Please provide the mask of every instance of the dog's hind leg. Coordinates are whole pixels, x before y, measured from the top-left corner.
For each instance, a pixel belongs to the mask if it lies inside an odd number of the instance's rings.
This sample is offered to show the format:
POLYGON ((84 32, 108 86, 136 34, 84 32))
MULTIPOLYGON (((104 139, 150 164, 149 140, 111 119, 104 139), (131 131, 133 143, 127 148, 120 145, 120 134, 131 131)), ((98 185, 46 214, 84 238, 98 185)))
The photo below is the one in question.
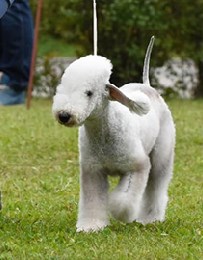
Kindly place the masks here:
POLYGON ((150 168, 149 158, 146 156, 144 160, 140 162, 139 166, 135 171, 131 171, 126 174, 122 176, 117 187, 112 192, 109 197, 109 209, 113 217, 123 222, 129 223, 135 220, 137 216, 139 209, 141 199, 146 186, 150 168))
POLYGON ((175 136, 175 132, 174 127, 172 122, 167 124, 163 125, 158 138, 156 142, 155 147, 150 156, 152 168, 151 169, 146 189, 144 193, 139 214, 137 220, 139 222, 144 224, 151 223, 157 221, 164 221, 165 217, 165 212, 167 204, 168 198, 167 192, 169 183, 172 177, 174 154, 175 136))

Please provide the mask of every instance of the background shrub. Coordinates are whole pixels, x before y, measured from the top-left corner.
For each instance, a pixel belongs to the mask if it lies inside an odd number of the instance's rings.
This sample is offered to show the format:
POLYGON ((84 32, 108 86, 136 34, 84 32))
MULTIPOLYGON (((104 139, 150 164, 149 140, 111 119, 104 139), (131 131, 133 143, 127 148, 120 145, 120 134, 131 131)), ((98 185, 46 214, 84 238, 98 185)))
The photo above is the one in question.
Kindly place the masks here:
MULTIPOLYGON (((114 67, 111 81, 118 85, 129 82, 141 81, 142 75, 143 61, 147 46, 151 36, 155 34, 156 38, 155 46, 153 53, 151 67, 159 67, 167 60, 173 57, 180 57, 184 60, 189 58, 193 60, 199 69, 197 94, 203 94, 203 27, 199 25, 203 23, 203 15, 202 11, 203 5, 203 0, 196 0, 194 5, 191 1, 187 0, 183 1, 167 0, 99 0, 97 4, 99 39, 98 53, 111 59, 114 67)), ((77 56, 91 54, 93 50, 92 41, 92 1, 88 0, 57 0, 59 1, 45 0, 43 8, 42 31, 56 37, 62 38, 69 43, 74 43, 77 47, 77 56)), ((36 6, 35 0, 31 0, 32 9, 35 10, 36 6)))

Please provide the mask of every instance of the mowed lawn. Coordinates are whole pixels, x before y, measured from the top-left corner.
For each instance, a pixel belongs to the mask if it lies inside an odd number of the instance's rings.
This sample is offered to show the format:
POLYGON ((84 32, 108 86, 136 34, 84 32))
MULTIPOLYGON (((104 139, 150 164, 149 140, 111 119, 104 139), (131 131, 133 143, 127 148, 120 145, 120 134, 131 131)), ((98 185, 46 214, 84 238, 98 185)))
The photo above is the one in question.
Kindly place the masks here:
POLYGON ((70 129, 60 126, 53 118, 51 111, 51 100, 33 100, 31 109, 27 111, 24 106, 0 107, 0 120, 1 124, 0 131, 0 189, 2 193, 3 208, 0 214, 0 259, 81 259, 125 259, 181 259, 203 259, 203 100, 193 101, 173 100, 168 102, 173 114, 177 130, 177 139, 174 175, 169 191, 170 200, 167 210, 165 223, 157 223, 144 226, 137 223, 125 224, 112 220, 110 226, 101 232, 90 234, 76 233, 76 223, 79 192, 79 177, 77 129, 70 129))

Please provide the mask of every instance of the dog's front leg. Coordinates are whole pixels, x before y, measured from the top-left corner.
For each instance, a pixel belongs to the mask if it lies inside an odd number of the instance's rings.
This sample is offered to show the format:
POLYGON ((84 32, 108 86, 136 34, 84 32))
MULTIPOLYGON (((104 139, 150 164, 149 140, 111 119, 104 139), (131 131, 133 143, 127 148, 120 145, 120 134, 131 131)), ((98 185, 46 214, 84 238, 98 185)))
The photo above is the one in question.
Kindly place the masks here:
POLYGON ((77 225, 77 232, 83 231, 86 232, 93 232, 101 230, 108 225, 107 203, 108 185, 107 176, 98 170, 94 169, 89 169, 88 166, 82 166, 80 176, 80 192, 79 211, 77 225))
POLYGON ((150 163, 147 157, 142 163, 141 161, 138 168, 133 171, 129 171, 124 175, 122 175, 118 185, 111 193, 109 199, 109 208, 111 213, 114 218, 119 220, 123 222, 129 223, 135 220, 139 212, 140 204, 146 185, 148 179, 150 167, 150 163))

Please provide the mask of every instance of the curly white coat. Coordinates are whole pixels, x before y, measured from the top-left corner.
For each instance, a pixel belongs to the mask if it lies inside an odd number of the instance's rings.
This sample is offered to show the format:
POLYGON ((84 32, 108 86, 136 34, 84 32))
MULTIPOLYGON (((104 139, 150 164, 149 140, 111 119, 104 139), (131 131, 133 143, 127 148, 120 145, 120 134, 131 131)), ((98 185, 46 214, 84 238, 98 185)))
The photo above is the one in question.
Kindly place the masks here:
POLYGON ((109 221, 108 213, 120 221, 127 222, 137 221, 144 224, 164 220, 167 201, 167 189, 172 176, 175 140, 175 129, 171 113, 160 95, 149 85, 148 74, 149 61, 153 42, 146 53, 143 78, 145 83, 141 84, 132 83, 125 85, 119 89, 109 83, 112 66, 109 60, 100 56, 86 56, 75 61, 67 68, 57 89, 53 104, 53 112, 57 120, 65 126, 79 126, 80 174, 80 181, 81 185, 77 231, 98 231, 108 225, 109 221), (108 195, 108 175, 120 176, 119 185, 108 195))

